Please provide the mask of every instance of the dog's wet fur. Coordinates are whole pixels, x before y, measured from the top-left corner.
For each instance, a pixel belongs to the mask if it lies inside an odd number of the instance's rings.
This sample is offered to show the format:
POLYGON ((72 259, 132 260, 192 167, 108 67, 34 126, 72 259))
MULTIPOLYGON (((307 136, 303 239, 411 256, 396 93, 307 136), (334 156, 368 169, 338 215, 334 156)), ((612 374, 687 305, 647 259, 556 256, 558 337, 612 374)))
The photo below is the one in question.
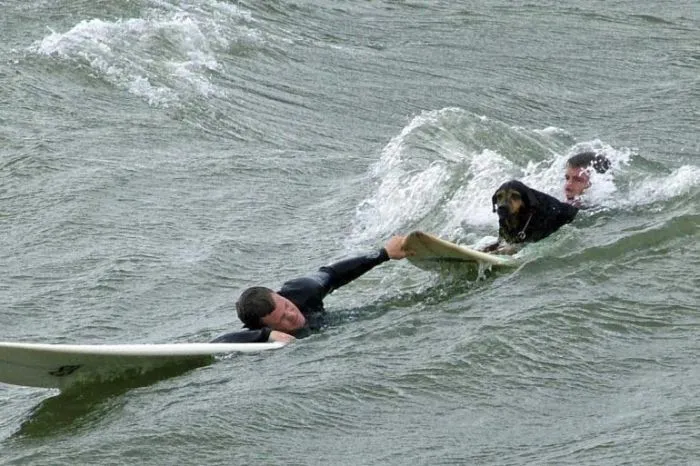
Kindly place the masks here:
POLYGON ((498 213, 499 221, 499 242, 488 249, 495 249, 501 247, 505 242, 511 245, 538 241, 547 237, 574 219, 579 209, 569 204, 562 202, 547 194, 531 188, 515 179, 501 185, 495 192, 492 198, 493 211, 498 213))

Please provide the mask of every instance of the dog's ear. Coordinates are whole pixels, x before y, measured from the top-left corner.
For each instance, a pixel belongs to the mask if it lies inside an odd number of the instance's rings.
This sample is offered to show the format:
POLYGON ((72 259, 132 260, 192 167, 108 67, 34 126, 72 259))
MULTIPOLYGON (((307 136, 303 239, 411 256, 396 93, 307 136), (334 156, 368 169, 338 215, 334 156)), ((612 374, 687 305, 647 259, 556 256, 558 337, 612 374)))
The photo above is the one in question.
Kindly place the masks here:
POLYGON ((521 195, 527 206, 531 210, 536 208, 540 205, 534 192, 535 191, 526 186, 525 193, 521 192, 521 195))
POLYGON ((492 197, 492 212, 494 212, 494 214, 497 210, 497 195, 500 189, 499 187, 499 189, 495 191, 492 197))

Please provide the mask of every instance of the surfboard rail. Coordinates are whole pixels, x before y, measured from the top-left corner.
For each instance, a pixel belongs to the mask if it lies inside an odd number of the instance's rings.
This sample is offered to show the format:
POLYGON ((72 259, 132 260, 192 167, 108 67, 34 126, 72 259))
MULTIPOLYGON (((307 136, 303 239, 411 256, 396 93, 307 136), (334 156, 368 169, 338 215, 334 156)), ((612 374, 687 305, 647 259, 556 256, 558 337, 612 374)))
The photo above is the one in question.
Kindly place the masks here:
POLYGON ((64 388, 79 381, 94 379, 105 379, 129 372, 143 372, 178 363, 205 363, 217 355, 232 353, 253 353, 285 347, 285 342, 251 343, 178 343, 156 344, 54 344, 27 342, 0 342, 0 383, 47 388, 64 388))
POLYGON ((494 254, 476 250, 468 247, 456 244, 420 230, 416 230, 409 233, 406 237, 404 247, 413 251, 416 254, 408 257, 409 261, 423 261, 427 260, 438 261, 459 261, 469 263, 481 263, 496 267, 516 267, 520 262, 509 256, 494 254))

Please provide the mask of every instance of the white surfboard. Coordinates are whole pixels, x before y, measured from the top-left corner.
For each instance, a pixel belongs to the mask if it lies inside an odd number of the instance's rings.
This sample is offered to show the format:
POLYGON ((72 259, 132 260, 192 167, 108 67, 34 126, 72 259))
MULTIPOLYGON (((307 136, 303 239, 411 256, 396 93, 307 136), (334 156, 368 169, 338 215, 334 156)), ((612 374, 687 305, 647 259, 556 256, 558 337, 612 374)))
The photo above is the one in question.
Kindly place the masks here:
POLYGON ((516 260, 508 256, 492 254, 479 251, 447 241, 430 234, 420 231, 413 231, 407 235, 404 245, 405 248, 413 251, 416 254, 408 257, 409 261, 420 267, 422 261, 445 261, 486 264, 495 267, 515 267, 520 263, 516 260))
POLYGON ((50 344, 7 342, 0 342, 0 383, 37 387, 56 388, 62 389, 79 382, 103 381, 132 373, 138 374, 175 364, 197 363, 204 364, 215 355, 238 352, 248 353, 280 348, 286 345, 280 342, 260 343, 194 343, 148 344, 92 345, 50 344))

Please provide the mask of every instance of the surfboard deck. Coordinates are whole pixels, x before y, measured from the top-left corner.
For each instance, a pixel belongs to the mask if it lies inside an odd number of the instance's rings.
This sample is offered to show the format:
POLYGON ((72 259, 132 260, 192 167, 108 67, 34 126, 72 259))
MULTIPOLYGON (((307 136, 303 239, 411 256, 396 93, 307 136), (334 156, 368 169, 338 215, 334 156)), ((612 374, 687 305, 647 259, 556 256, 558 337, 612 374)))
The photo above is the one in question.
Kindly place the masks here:
POLYGON ((495 267, 501 267, 505 268, 518 266, 519 262, 511 257, 487 253, 456 244, 421 231, 413 231, 407 235, 404 245, 405 248, 413 251, 415 255, 407 257, 409 261, 418 266, 425 261, 444 261, 472 263, 477 264, 481 263, 495 267))
POLYGON ((197 343, 90 345, 84 344, 53 344, 10 342, 0 342, 0 383, 34 387, 57 388, 62 389, 79 382, 108 380, 129 373, 141 373, 175 364, 194 363, 204 364, 216 355, 231 353, 248 353, 281 348, 286 344, 280 342, 260 343, 197 343))

